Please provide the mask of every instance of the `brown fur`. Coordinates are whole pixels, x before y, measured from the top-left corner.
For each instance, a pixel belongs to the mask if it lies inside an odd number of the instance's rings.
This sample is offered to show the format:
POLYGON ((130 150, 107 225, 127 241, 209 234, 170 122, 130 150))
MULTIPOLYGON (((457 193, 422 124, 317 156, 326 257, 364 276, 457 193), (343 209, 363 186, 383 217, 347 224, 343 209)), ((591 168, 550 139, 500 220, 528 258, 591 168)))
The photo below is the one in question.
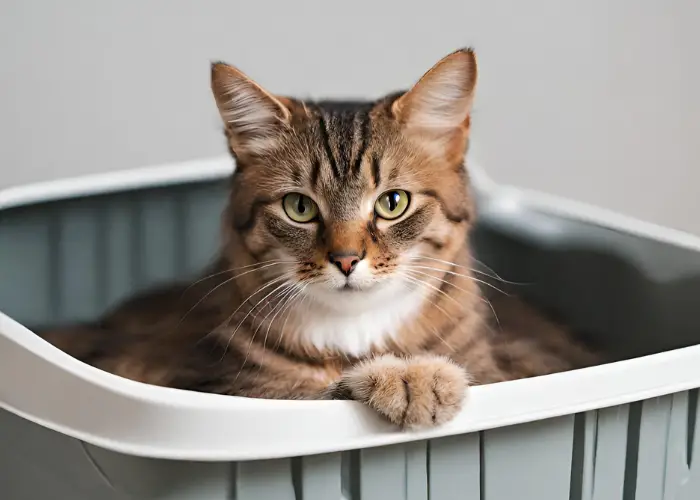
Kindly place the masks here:
POLYGON ((349 397, 365 403, 396 424, 411 428, 439 424, 450 419, 460 409, 468 383, 490 383, 546 374, 594 364, 598 359, 561 329, 515 298, 496 298, 489 303, 473 275, 468 236, 475 217, 463 160, 468 143, 471 105, 476 81, 476 61, 471 50, 460 50, 444 58, 407 93, 392 95, 372 103, 313 103, 272 96, 236 69, 219 63, 212 66, 212 88, 225 125, 228 144, 238 163, 223 224, 223 244, 219 262, 196 283, 147 293, 125 303, 93 325, 45 334, 47 339, 78 358, 110 372, 142 382, 185 389, 262 398, 349 397), (382 304, 398 312, 390 333, 378 330, 365 346, 359 339, 334 337, 315 325, 325 313, 330 319, 329 330, 343 324, 348 332, 369 313, 368 331, 382 320, 382 304), (401 188, 411 196, 407 212, 394 220, 384 220, 374 212, 374 201, 383 191, 401 188), (317 220, 296 224, 285 213, 281 199, 294 191, 310 196, 320 208, 317 220), (363 267, 346 278, 329 262, 333 255, 354 255, 363 267), (418 296, 415 311, 398 303, 418 296))

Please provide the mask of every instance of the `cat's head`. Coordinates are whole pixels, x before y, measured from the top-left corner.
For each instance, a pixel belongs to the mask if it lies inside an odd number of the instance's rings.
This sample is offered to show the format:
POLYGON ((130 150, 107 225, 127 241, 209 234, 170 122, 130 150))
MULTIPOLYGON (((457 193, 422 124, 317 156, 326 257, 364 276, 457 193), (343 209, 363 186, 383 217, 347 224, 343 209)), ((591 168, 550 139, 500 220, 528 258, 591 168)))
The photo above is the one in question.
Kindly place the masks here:
POLYGON ((212 66, 212 88, 223 120, 230 150, 238 163, 233 179, 227 226, 236 242, 231 252, 246 252, 248 257, 232 255, 233 262, 269 262, 266 276, 286 276, 307 298, 340 312, 358 312, 413 288, 429 268, 451 260, 464 246, 472 215, 467 176, 463 164, 470 130, 470 113, 477 76, 476 60, 472 50, 459 50, 443 58, 408 91, 366 103, 310 103, 271 94, 234 67, 219 62, 212 66))

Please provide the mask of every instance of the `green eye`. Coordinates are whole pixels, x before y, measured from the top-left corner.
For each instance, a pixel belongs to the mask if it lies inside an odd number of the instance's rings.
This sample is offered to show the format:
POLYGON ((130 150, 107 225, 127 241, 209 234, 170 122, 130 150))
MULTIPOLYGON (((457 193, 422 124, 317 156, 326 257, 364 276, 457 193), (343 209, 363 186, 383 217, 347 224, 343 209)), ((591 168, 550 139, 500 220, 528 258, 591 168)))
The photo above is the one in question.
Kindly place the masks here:
POLYGON ((384 219, 391 220, 400 217, 408 208, 410 201, 410 195, 406 192, 402 190, 391 190, 393 191, 388 191, 379 196, 379 197, 375 203, 375 210, 378 216, 384 219))
POLYGON ((289 193, 283 199, 283 207, 285 212, 289 218, 298 223, 305 223, 314 220, 318 214, 318 206, 310 197, 297 193, 289 193))

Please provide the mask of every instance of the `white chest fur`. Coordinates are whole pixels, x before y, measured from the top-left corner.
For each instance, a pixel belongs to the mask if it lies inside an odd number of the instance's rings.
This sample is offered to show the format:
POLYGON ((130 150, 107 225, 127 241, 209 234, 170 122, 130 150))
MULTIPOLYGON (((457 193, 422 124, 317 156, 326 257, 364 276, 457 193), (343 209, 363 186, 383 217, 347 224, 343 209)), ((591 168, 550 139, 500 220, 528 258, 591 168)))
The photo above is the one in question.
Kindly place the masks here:
MULTIPOLYGON (((347 297, 347 311, 342 311, 335 307, 331 309, 319 303, 309 306, 304 312, 300 334, 304 342, 308 343, 321 350, 331 349, 353 356, 361 356, 370 352, 373 347, 382 347, 388 339, 394 338, 401 326, 418 315, 425 299, 424 294, 419 290, 409 290, 404 287, 385 290, 371 301, 362 300, 369 305, 362 307, 354 307, 352 297, 347 297)), ((339 301, 345 300, 340 296, 339 301)))

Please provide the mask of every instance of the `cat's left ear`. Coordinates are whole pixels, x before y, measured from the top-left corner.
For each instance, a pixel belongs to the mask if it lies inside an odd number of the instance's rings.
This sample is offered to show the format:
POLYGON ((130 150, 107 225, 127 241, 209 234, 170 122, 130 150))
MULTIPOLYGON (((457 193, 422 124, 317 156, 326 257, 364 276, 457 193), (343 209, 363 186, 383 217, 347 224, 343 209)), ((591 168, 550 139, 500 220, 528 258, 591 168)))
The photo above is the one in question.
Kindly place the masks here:
POLYGON ((221 117, 225 124, 231 147, 237 156, 266 153, 277 146, 282 131, 290 123, 291 113, 281 100, 272 95, 235 67, 222 63, 212 63, 211 83, 212 89, 221 117))
POLYGON ((410 129, 439 135, 451 133, 458 129, 467 131, 469 127, 469 118, 477 80, 477 64, 473 49, 461 49, 446 56, 435 65, 406 93, 395 101, 392 106, 392 112, 395 118, 410 129))

